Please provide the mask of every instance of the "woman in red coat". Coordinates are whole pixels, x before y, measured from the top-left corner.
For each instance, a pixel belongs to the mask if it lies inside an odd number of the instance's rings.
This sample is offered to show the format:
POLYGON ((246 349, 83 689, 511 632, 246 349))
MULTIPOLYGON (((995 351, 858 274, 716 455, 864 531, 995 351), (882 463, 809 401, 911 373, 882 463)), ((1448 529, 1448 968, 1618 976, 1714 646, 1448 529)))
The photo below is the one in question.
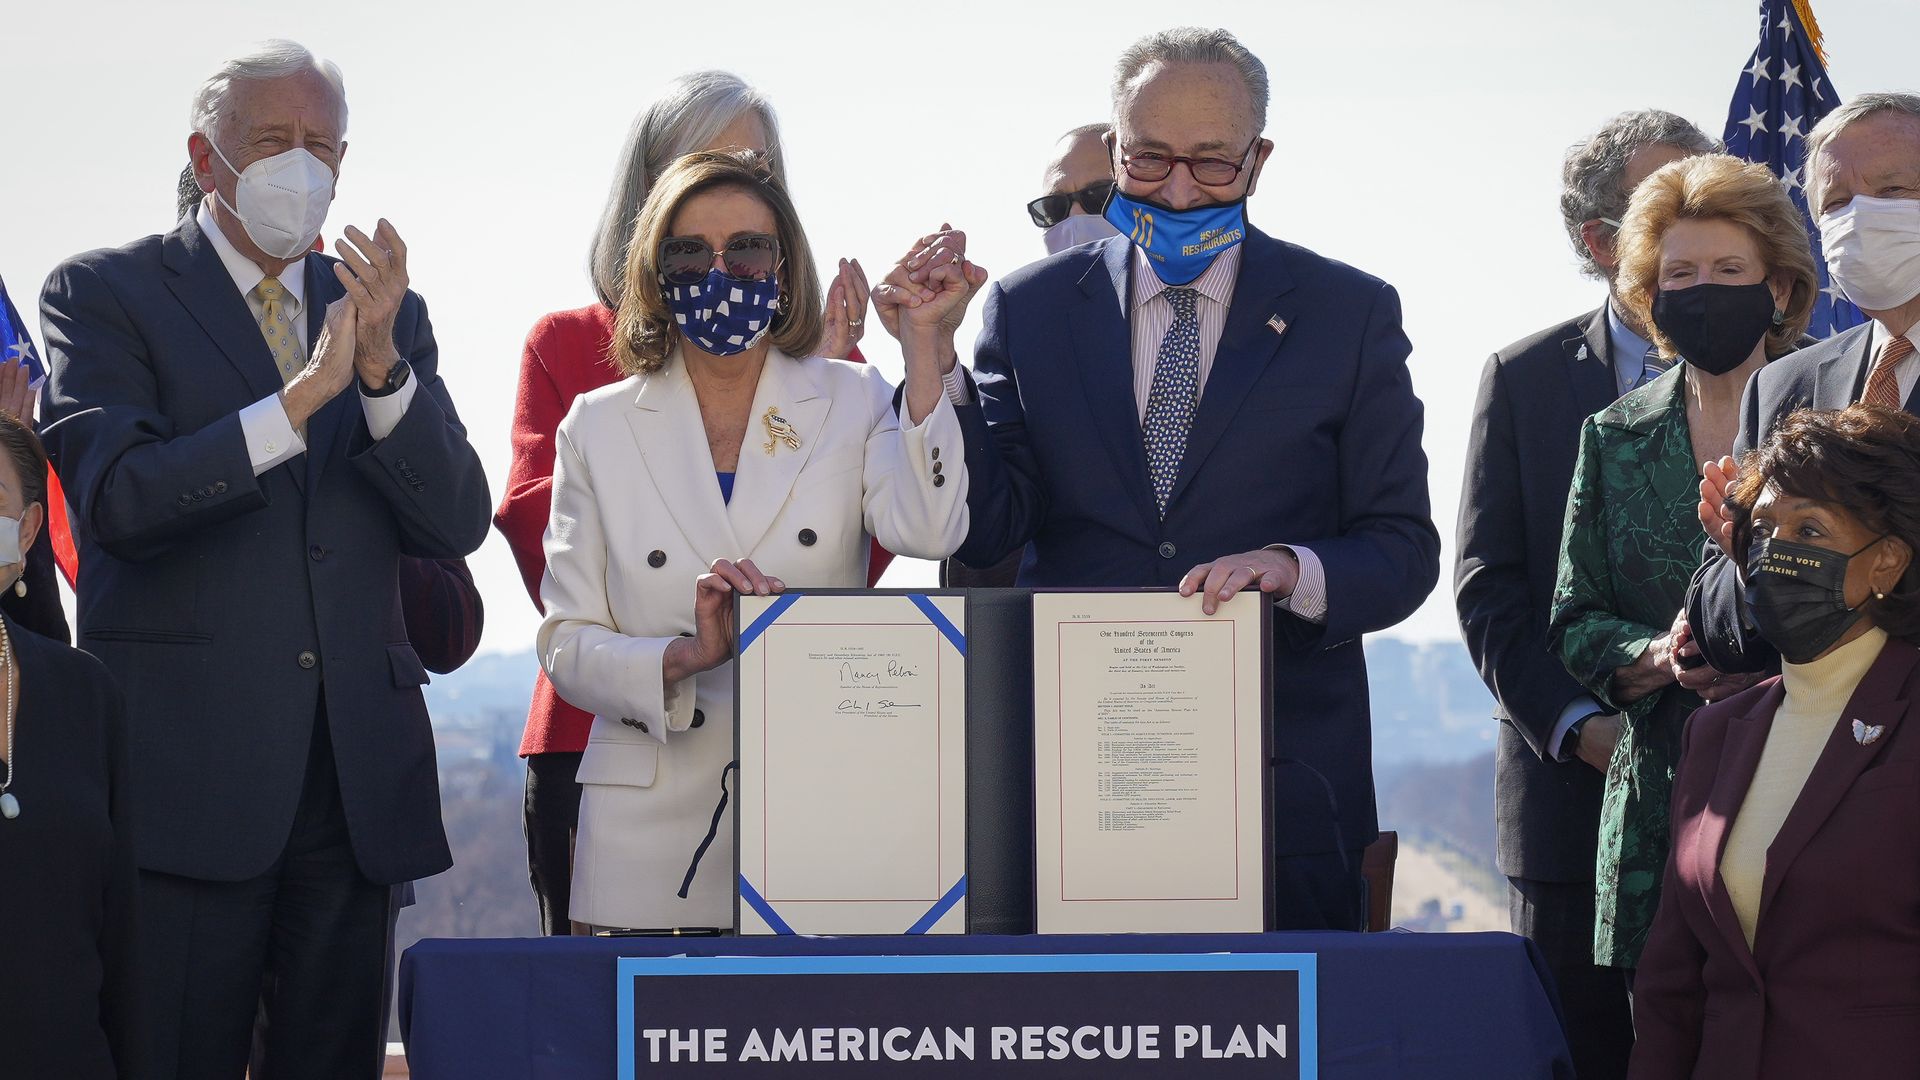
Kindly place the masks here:
POLYGON ((1920 564, 1920 421, 1903 412, 1856 404, 1842 412, 1795 412, 1745 465, 1728 507, 1735 512, 1734 552, 1745 552, 1744 601, 1753 623, 1782 656, 1782 675, 1692 714, 1674 784, 1671 849, 1662 897, 1636 976, 1631 1080, 1888 1080, 1920 1076, 1920 715, 1920 564))
MULTIPOLYGON (((765 151, 784 180, 784 162, 775 114, 763 95, 732 74, 710 70, 682 77, 637 117, 625 143, 619 168, 588 257, 598 303, 548 314, 535 323, 524 346, 512 430, 513 455, 508 484, 494 522, 509 544, 537 609, 545 566, 542 542, 550 512, 555 432, 576 397, 622 378, 608 358, 614 314, 624 288, 626 249, 633 222, 655 178, 675 159, 696 151, 734 147, 765 151)), ((523 814, 531 878, 546 934, 567 935, 572 836, 577 825, 580 789, 574 779, 592 717, 559 698, 544 673, 538 674, 520 752, 529 762, 523 814)), ((858 360, 869 286, 857 261, 843 260, 827 295, 822 356, 858 360)), ((891 557, 876 546, 870 560, 870 581, 878 579, 891 557)))

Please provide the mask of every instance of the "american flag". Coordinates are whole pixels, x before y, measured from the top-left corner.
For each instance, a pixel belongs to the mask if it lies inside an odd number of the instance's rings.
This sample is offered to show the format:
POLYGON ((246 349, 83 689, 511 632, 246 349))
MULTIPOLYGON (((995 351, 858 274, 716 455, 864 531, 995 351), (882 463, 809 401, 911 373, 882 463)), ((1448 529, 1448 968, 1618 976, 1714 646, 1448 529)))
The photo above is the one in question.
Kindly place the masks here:
POLYGON ((1806 222, 1822 291, 1813 311, 1808 333, 1822 338, 1865 322, 1862 312, 1840 297, 1828 280, 1817 229, 1806 201, 1806 134, 1842 101, 1828 77, 1817 24, 1808 0, 1761 0, 1759 42, 1736 83, 1723 138, 1729 153, 1764 165, 1781 178, 1806 222))

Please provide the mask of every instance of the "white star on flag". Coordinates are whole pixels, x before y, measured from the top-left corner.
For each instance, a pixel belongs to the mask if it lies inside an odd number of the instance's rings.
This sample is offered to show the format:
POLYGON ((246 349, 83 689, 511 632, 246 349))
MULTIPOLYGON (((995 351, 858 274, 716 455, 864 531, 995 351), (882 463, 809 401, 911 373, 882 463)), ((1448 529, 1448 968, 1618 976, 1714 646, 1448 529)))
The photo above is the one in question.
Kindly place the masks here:
POLYGON ((1756 56, 1752 65, 1745 73, 1751 75, 1755 86, 1762 80, 1771 78, 1767 65, 1767 58, 1756 56))
POLYGON ((1791 38, 1793 30, 1791 19, 1787 13, 1783 10, 1781 19, 1776 28, 1782 30, 1787 38, 1791 38))
POLYGON ((1802 118, 1797 116, 1787 115, 1781 130, 1783 141, 1794 138, 1805 138, 1805 133, 1801 126, 1802 118))
POLYGON ((1783 87, 1802 87, 1800 74, 1801 65, 1786 65, 1781 79, 1783 87))
POLYGON ((1750 117, 1738 123, 1748 128, 1751 136, 1757 136, 1770 130, 1766 125, 1764 115, 1757 109, 1749 105, 1750 117))

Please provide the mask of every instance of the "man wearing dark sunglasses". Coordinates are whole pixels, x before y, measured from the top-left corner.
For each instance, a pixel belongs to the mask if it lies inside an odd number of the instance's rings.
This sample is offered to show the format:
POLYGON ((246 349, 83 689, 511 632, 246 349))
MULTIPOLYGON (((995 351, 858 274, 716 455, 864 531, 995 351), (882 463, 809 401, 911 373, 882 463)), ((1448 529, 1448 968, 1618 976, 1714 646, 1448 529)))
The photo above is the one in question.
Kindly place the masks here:
POLYGON ((1049 254, 1114 235, 1118 231, 1101 216, 1114 185, 1112 164, 1104 141, 1110 125, 1102 123, 1079 126, 1061 137, 1042 177, 1046 194, 1026 205, 1033 224, 1045 230, 1044 243, 1049 254))
MULTIPOLYGON (((1361 930, 1366 920, 1360 852, 1376 838, 1366 671, 1358 636, 1402 621, 1424 601, 1438 579, 1439 540, 1429 514, 1421 405, 1411 388, 1397 294, 1382 281, 1250 228, 1244 206, 1274 145, 1262 137, 1268 94, 1265 66, 1226 31, 1187 28, 1149 35, 1123 53, 1113 79, 1114 129, 1106 136, 1117 183, 1103 214, 1124 235, 1061 253, 988 287, 974 376, 948 361, 947 390, 966 431, 971 530, 958 558, 985 567, 1024 547, 1022 586, 1178 588, 1210 613, 1242 590, 1258 590, 1277 602, 1272 688, 1276 928, 1361 930)), ((908 298, 890 275, 874 302, 894 306, 908 298)))

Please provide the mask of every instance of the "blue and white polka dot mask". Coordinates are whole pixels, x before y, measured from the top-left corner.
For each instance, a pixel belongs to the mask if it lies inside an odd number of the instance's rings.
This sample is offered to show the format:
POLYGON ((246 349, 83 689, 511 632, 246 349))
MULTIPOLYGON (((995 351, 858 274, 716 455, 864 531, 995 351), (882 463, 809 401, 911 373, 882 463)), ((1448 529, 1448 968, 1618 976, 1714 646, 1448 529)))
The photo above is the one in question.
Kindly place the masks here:
POLYGON ((737 354, 755 345, 771 328, 778 310, 779 282, 774 274, 761 281, 735 279, 714 268, 702 281, 686 285, 673 285, 662 282, 667 305, 681 334, 692 344, 711 355, 726 356, 737 354))

